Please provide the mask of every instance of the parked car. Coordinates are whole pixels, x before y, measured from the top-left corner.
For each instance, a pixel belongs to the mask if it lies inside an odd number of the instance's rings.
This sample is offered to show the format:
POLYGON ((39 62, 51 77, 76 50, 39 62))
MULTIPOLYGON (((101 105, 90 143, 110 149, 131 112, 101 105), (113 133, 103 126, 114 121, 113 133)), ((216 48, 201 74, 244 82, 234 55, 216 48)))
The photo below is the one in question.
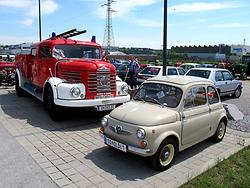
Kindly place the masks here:
MULTIPOLYGON (((139 72, 137 76, 137 82, 140 84, 149 78, 151 78, 157 76, 161 76, 163 71, 163 67, 161 66, 148 66, 139 72)), ((183 75, 185 74, 185 70, 184 69, 179 67, 175 67, 167 66, 166 73, 166 75, 183 75)))
POLYGON ((184 63, 179 66, 184 69, 186 71, 192 68, 196 68, 201 67, 201 65, 196 63, 184 63))
POLYGON ((98 130, 104 139, 105 144, 115 148, 124 152, 130 152, 145 157, 150 157, 153 167, 159 170, 164 170, 170 167, 176 155, 176 153, 183 150, 208 138, 212 138, 214 141, 218 142, 222 140, 226 132, 227 118, 225 109, 224 109, 217 91, 212 82, 206 79, 192 77, 178 76, 162 76, 149 79, 142 84, 136 93, 132 100, 114 109, 110 114, 105 116, 102 120, 102 127, 98 130))
POLYGON ((238 98, 241 96, 242 90, 242 82, 238 80, 235 80, 230 71, 226 69, 210 68, 193 68, 195 69, 191 69, 184 75, 188 76, 192 76, 205 78, 210 80, 213 81, 220 95, 221 96, 228 95, 232 95, 236 98, 238 98))

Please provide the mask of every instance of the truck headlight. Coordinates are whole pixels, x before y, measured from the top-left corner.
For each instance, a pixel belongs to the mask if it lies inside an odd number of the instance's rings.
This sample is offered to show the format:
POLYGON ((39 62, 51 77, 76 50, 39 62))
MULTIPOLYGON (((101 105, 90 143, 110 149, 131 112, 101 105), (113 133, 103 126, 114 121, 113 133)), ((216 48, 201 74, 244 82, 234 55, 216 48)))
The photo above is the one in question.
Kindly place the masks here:
POLYGON ((81 92, 81 90, 77 87, 72 87, 70 91, 72 97, 77 98, 80 96, 81 92))
POLYGON ((127 84, 123 84, 121 87, 121 92, 123 95, 127 95, 128 93, 128 85, 127 84))
POLYGON ((103 117, 101 121, 101 125, 104 127, 106 127, 108 124, 108 119, 105 117, 103 117))
POLYGON ((145 130, 140 128, 141 129, 138 129, 136 134, 138 139, 144 139, 146 135, 146 134, 145 130))

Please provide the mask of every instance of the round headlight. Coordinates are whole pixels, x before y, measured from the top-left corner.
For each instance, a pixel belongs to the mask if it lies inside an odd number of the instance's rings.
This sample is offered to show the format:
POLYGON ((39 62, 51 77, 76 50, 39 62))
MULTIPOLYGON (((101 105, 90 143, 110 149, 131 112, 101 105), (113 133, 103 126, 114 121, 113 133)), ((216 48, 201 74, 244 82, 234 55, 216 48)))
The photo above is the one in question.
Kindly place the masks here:
POLYGON ((105 117, 103 117, 101 121, 101 125, 104 127, 106 127, 108 124, 108 119, 105 117))
POLYGON ((128 86, 129 85, 125 84, 121 86, 121 90, 122 94, 127 95, 128 93, 128 86))
POLYGON ((74 87, 72 88, 71 88, 70 92, 72 97, 77 98, 80 96, 81 92, 81 91, 78 87, 74 87))
POLYGON ((146 133, 144 129, 139 129, 137 130, 137 134, 136 134, 138 139, 144 139, 146 135, 146 133))

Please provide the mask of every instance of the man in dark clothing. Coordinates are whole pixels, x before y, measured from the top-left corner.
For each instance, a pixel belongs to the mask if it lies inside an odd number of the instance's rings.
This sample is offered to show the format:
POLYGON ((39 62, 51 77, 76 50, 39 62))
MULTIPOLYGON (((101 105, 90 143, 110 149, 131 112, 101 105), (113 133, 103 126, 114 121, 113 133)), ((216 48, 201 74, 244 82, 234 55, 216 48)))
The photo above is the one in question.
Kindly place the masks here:
POLYGON ((135 89, 136 89, 137 83, 137 79, 136 77, 137 71, 139 68, 140 67, 138 61, 135 60, 137 59, 133 57, 130 61, 129 64, 129 72, 130 82, 130 86, 132 90, 135 89))

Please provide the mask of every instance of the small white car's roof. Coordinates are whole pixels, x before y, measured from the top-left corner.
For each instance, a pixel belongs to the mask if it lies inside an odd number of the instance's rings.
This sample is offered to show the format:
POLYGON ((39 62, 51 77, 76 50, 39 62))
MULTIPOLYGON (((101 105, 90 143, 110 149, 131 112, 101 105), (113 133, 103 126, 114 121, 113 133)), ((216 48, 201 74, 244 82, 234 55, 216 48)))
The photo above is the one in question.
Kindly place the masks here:
POLYGON ((186 65, 201 65, 197 63, 184 63, 179 66, 186 65))
POLYGON ((205 70, 216 71, 220 70, 218 71, 229 71, 227 69, 215 68, 207 68, 200 67, 196 68, 192 68, 187 71, 192 70, 205 70))
POLYGON ((198 77, 178 75, 173 75, 169 76, 159 76, 148 79, 148 81, 152 81, 167 82, 172 83, 178 85, 186 85, 194 83, 209 84, 213 83, 213 82, 207 79, 198 77))
MULTIPOLYGON (((145 68, 163 68, 163 66, 151 65, 150 65, 145 68)), ((165 66, 168 68, 176 68, 178 67, 172 66, 165 66)))

